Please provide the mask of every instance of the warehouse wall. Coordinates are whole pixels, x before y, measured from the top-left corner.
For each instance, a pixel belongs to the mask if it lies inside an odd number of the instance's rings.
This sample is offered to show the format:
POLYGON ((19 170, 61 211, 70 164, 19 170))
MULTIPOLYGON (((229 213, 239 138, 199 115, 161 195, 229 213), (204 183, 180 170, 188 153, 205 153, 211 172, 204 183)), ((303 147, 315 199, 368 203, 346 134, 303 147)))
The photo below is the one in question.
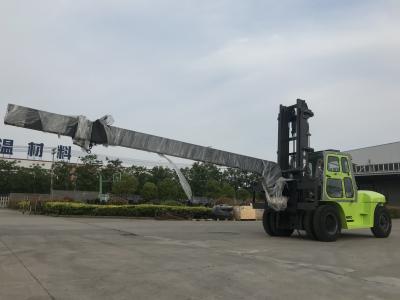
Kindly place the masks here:
POLYGON ((387 163, 400 162, 400 142, 391 143, 363 148, 345 151, 346 152, 352 155, 353 163, 360 165, 387 163))
POLYGON ((360 176, 356 177, 357 184, 360 189, 368 190, 372 190, 380 193, 386 196, 388 203, 395 206, 400 206, 400 175, 376 175, 374 176, 360 176))

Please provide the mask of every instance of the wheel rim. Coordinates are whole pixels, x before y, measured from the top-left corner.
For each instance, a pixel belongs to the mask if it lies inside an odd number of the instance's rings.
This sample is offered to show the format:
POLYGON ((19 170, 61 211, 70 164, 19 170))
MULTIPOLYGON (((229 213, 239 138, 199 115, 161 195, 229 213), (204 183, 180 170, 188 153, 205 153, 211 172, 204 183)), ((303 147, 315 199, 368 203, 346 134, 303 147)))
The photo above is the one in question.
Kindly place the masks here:
POLYGON ((329 235, 334 235, 337 233, 338 229, 338 224, 336 216, 332 214, 328 214, 326 217, 325 222, 325 226, 327 233, 331 234, 329 235))
POLYGON ((389 221, 388 217, 384 214, 383 214, 381 215, 380 216, 379 221, 379 225, 384 232, 386 232, 388 230, 389 226, 389 221))

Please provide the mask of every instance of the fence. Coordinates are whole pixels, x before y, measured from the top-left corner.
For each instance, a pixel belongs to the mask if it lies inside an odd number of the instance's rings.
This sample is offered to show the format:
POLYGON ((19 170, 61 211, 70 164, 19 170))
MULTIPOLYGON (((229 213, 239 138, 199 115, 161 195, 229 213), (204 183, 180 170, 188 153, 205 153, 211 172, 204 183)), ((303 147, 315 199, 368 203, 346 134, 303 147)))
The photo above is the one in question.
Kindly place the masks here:
POLYGON ((9 204, 9 196, 0 196, 0 208, 7 208, 9 204))
POLYGON ((400 163, 383 163, 385 164, 380 164, 360 165, 356 165, 354 166, 355 174, 356 176, 369 175, 379 175, 396 174, 400 174, 400 163))

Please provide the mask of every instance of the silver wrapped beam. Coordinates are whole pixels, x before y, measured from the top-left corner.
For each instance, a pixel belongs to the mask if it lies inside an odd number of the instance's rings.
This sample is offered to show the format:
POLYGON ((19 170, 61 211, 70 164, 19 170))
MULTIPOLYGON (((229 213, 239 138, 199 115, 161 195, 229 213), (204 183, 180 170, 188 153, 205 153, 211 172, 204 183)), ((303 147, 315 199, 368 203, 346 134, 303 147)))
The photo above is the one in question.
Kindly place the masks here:
POLYGON ((109 125, 109 116, 106 116, 93 122, 82 116, 67 116, 38 110, 9 103, 4 123, 8 125, 16 126, 71 137, 74 141, 74 143, 88 150, 90 145, 95 144, 118 146, 166 155, 239 169, 245 171, 254 172, 262 175, 264 184, 269 191, 273 191, 277 182, 281 177, 281 170, 277 163, 256 158, 179 141, 116 127, 109 125))

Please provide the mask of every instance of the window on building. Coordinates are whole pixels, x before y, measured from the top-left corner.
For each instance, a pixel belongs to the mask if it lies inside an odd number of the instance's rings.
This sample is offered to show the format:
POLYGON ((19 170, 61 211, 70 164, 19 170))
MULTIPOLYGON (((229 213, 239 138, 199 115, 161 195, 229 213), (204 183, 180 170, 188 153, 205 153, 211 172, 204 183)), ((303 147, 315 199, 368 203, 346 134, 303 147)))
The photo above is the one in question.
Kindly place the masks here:
POLYGON ((344 185, 346 198, 352 198, 354 197, 354 193, 353 184, 351 178, 347 177, 345 177, 344 180, 344 185))
POLYGON ((339 158, 335 156, 328 156, 328 167, 327 165, 328 171, 333 172, 338 172, 340 171, 339 162, 339 158))
POLYGON ((343 196, 342 180, 340 179, 328 178, 327 180, 326 187, 326 191, 329 197, 334 198, 342 198, 343 196))

